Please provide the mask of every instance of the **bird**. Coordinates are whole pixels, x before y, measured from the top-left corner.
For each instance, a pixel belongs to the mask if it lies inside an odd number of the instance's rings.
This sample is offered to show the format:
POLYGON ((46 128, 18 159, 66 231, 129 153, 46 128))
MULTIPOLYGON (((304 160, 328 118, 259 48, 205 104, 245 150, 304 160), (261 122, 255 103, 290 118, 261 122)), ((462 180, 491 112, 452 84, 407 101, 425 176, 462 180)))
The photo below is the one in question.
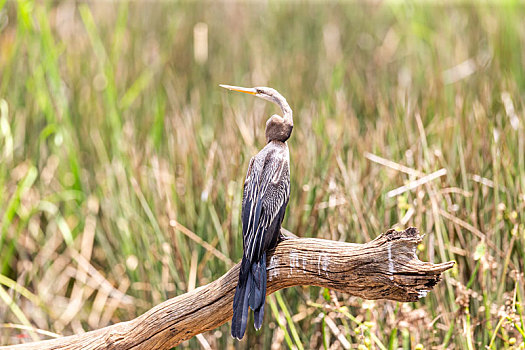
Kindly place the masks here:
POLYGON ((274 114, 267 120, 265 131, 267 145, 251 158, 244 183, 242 209, 243 256, 239 273, 239 277, 233 301, 233 314, 231 332, 232 337, 242 340, 247 327, 249 307, 254 311, 254 326, 256 330, 260 329, 263 321, 266 292, 266 253, 277 245, 283 220, 290 195, 290 173, 289 150, 286 142, 292 133, 293 125, 293 113, 286 99, 275 89, 267 87, 259 87, 247 88, 220 84, 221 87, 234 91, 247 93, 279 105, 282 112, 282 116, 274 114))

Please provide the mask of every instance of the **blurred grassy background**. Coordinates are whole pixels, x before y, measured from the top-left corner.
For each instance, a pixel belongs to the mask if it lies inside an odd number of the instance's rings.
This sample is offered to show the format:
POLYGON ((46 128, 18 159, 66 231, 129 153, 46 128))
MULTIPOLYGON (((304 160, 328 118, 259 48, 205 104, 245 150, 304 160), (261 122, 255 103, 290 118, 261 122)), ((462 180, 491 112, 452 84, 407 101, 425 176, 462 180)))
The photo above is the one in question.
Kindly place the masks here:
POLYGON ((263 330, 257 333, 251 328, 241 344, 231 339, 228 324, 183 344, 187 347, 340 348, 346 346, 377 349, 450 348, 524 348, 525 163, 525 8, 514 4, 477 6, 271 2, 265 4, 140 2, 96 3, 0 1, 0 286, 0 344, 10 344, 86 331, 135 317, 161 301, 207 283, 223 274, 242 254, 239 216, 244 175, 250 158, 264 145, 264 122, 277 109, 268 103, 220 89, 218 83, 274 87, 287 98, 295 112, 295 128, 290 140, 292 189, 284 227, 300 236, 310 236, 365 243, 390 227, 416 226, 426 235, 419 253, 420 259, 438 262, 454 259, 459 263, 427 297, 418 303, 371 302, 314 287, 286 289, 269 297, 263 330), (392 197, 386 193, 442 168, 447 174, 417 188, 392 197))

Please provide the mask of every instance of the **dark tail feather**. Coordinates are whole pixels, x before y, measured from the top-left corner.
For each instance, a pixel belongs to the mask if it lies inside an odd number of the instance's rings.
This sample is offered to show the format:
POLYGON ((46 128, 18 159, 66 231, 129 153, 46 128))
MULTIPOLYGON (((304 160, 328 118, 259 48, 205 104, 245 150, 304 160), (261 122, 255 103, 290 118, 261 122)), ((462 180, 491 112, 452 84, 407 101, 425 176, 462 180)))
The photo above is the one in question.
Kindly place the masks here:
POLYGON ((251 273, 253 277, 253 282, 252 289, 249 301, 249 305, 252 310, 258 309, 264 301, 265 292, 266 272, 266 258, 264 253, 259 262, 252 263, 251 268, 251 273))
POLYGON ((238 283, 235 294, 233 304, 233 313, 231 335, 239 340, 243 338, 246 329, 249 309, 249 300, 253 283, 253 277, 250 270, 251 270, 250 262, 243 257, 240 270, 238 283))
POLYGON ((263 303, 260 308, 255 310, 254 313, 254 326, 256 330, 259 330, 262 326, 264 314, 264 308, 265 304, 263 303))
MULTIPOLYGON (((264 253, 260 261, 254 269, 254 264, 251 269, 254 275, 254 291, 252 291, 252 295, 255 295, 254 304, 250 303, 250 307, 254 310, 254 326, 256 330, 260 329, 263 321, 266 290, 267 275, 266 274, 266 253, 264 253)), ((251 303, 251 297, 250 300, 251 303)))
POLYGON ((248 260, 243 257, 240 270, 238 283, 235 294, 233 304, 233 313, 231 335, 239 340, 243 338, 247 325, 249 307, 254 311, 254 321, 255 329, 259 330, 262 325, 264 313, 264 308, 266 292, 266 253, 264 253, 259 262, 250 264, 248 260))

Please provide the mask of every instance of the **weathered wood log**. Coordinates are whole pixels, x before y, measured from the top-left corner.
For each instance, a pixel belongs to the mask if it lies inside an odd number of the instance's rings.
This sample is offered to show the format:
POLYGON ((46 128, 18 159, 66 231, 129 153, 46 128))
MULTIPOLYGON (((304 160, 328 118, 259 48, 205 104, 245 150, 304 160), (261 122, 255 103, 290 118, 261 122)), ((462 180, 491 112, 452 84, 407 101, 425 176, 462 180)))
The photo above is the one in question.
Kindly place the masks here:
MULTIPOLYGON (((420 261, 416 255, 416 248, 422 239, 416 228, 410 228, 404 231, 389 230, 372 241, 365 244, 354 244, 336 241, 308 238, 287 239, 280 243, 269 256, 267 267, 267 294, 292 286, 311 285, 325 287, 367 299, 387 299, 405 302, 413 302, 425 296, 440 279, 441 273, 453 266, 454 262, 435 264, 420 261)), ((220 278, 209 284, 161 303, 142 315, 128 322, 123 322, 82 334, 38 342, 14 346, 13 349, 168 349, 198 334, 218 327, 231 319, 233 297, 237 283, 240 264, 237 264, 220 278)))

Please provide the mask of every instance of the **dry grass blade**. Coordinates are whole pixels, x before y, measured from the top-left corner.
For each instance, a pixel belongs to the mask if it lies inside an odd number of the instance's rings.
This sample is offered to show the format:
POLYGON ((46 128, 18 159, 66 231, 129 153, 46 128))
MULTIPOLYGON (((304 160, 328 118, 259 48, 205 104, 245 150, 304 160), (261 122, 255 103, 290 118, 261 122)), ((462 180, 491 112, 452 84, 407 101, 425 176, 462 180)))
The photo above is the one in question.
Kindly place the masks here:
POLYGON ((11 311, 16 317, 24 326, 28 327, 29 333, 34 342, 40 340, 40 339, 36 332, 33 330, 29 321, 19 306, 15 303, 11 297, 5 290, 1 285, 0 288, 0 299, 8 306, 11 311))
POLYGON ((190 230, 176 221, 173 218, 170 222, 170 226, 175 230, 179 231, 211 253, 218 258, 224 262, 229 266, 233 266, 233 261, 227 257, 210 244, 206 242, 201 238, 190 230))
POLYGON ((78 263, 79 267, 89 274, 96 283, 100 285, 102 290, 104 290, 107 295, 115 299, 124 304, 128 304, 130 305, 134 303, 134 298, 130 296, 123 293, 117 289, 96 269, 92 266, 90 262, 85 259, 82 255, 75 250, 69 247, 68 251, 72 258, 78 263))
POLYGON ((325 321, 330 330, 339 341, 344 349, 351 349, 351 345, 345 337, 344 335, 339 329, 333 320, 329 315, 325 315, 325 321))
POLYGON ((0 325, 1 328, 16 329, 31 331, 43 335, 53 338, 58 338, 62 337, 62 335, 48 331, 29 326, 23 325, 21 324, 5 323, 0 325))
POLYGON ((407 184, 396 189, 392 190, 387 193, 387 197, 391 198, 401 194, 410 190, 412 190, 427 183, 447 174, 447 170, 444 168, 441 169, 421 178, 417 180, 412 181, 407 184))
POLYGON ((392 161, 370 153, 366 152, 365 151, 364 155, 366 158, 374 162, 395 170, 405 173, 409 175, 418 176, 422 176, 425 174, 417 170, 392 161))

